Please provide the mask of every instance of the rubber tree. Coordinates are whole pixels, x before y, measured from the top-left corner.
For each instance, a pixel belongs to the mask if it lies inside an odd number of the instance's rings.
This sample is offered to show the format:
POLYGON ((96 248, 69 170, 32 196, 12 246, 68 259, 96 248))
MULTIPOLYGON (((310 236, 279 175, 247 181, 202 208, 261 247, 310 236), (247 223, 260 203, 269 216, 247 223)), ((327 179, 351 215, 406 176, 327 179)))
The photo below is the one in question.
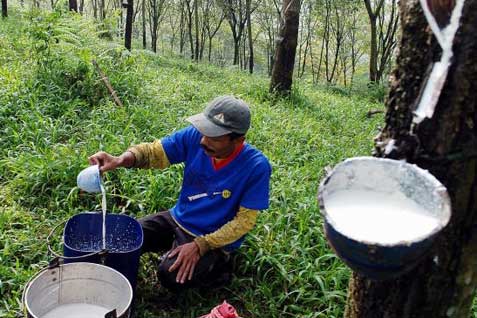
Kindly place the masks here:
POLYGON ((4 18, 8 17, 8 13, 7 0, 2 0, 2 17, 4 18))
MULTIPOLYGON (((477 197, 477 112, 476 108, 477 74, 477 0, 465 0, 460 25, 453 42, 453 59, 433 115, 416 125, 412 125, 413 112, 432 64, 441 58, 442 51, 425 18, 419 0, 400 1, 401 19, 401 37, 396 69, 392 73, 384 127, 376 139, 376 156, 404 159, 428 170, 446 186, 452 202, 452 216, 450 222, 437 239, 430 253, 411 271, 395 279, 383 281, 373 281, 354 272, 350 281, 345 317, 350 318, 384 317, 389 318, 470 317, 470 311, 477 283, 477 197), (387 147, 391 142, 395 145, 391 152, 387 147)), ((427 1, 436 13, 440 7, 448 5, 451 1, 427 1)))
POLYGON ((286 95, 290 93, 292 84, 298 35, 300 6, 300 0, 284 0, 282 5, 281 16, 281 24, 278 37, 277 37, 274 62, 271 79, 270 92, 286 95))
POLYGON ((71 11, 78 12, 78 7, 77 0, 69 0, 69 10, 71 11))
POLYGON ((127 4, 123 2, 123 5, 126 9, 126 15, 125 36, 125 47, 129 50, 131 50, 132 34, 133 15, 134 11, 134 7, 133 0, 127 0, 127 4))

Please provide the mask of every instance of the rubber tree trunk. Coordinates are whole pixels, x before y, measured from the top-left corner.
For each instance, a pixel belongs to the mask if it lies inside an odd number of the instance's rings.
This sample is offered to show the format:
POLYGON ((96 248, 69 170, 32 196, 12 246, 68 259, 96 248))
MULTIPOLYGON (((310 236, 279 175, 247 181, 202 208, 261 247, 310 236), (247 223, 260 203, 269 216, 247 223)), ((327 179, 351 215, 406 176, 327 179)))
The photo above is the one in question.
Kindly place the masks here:
POLYGON ((2 0, 2 17, 6 18, 7 16, 8 18, 8 11, 7 0, 2 0))
POLYGON ((389 318, 470 317, 470 311, 477 282, 477 238, 475 234, 477 222, 477 115, 476 107, 477 69, 477 0, 466 0, 460 26, 454 42, 454 59, 433 117, 425 120, 415 128, 417 139, 408 133, 412 119, 412 108, 418 96, 429 65, 440 58, 441 51, 432 35, 417 0, 409 0, 400 2, 402 22, 402 36, 396 70, 392 74, 385 126, 377 138, 377 155, 394 158, 404 158, 428 170, 447 187, 452 203, 452 216, 449 224, 438 238, 430 254, 410 272, 394 280, 377 282, 369 280, 355 273, 349 283, 348 300, 345 318, 389 318), (384 150, 392 139, 398 148, 385 156, 384 150))
POLYGON ((246 5, 247 25, 248 40, 249 52, 249 66, 248 64, 249 69, 249 73, 252 74, 253 73, 254 65, 254 61, 253 40, 252 34, 251 7, 251 0, 246 0, 246 5))
POLYGON ((291 90, 297 43, 300 7, 300 0, 284 0, 282 6, 282 19, 279 33, 276 44, 275 55, 270 87, 270 92, 284 95, 288 95, 291 90))
POLYGON ((71 11, 78 12, 78 7, 77 0, 69 0, 69 10, 71 11))
POLYGON ((126 6, 127 11, 126 14, 125 37, 125 47, 129 50, 131 50, 132 34, 133 13, 134 7, 133 0, 128 0, 128 2, 126 6))
POLYGON ((142 0, 142 9, 141 7, 142 15, 142 41, 143 49, 146 49, 147 47, 147 42, 146 23, 146 9, 145 0, 142 0))

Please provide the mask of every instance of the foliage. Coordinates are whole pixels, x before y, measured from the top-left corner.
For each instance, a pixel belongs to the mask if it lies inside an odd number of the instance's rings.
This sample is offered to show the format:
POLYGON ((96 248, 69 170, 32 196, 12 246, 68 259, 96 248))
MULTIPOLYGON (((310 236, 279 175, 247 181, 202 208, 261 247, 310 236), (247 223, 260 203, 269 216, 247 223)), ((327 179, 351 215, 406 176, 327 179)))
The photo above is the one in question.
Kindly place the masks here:
MULTIPOLYGON (((173 297, 157 286, 155 256, 142 257, 136 312, 138 317, 198 317, 225 298, 245 317, 342 317, 349 272, 327 246, 322 229, 322 222, 316 200, 317 187, 324 168, 352 156, 369 154, 381 115, 366 120, 366 112, 382 105, 351 93, 344 95, 302 83, 296 87, 288 99, 270 100, 267 79, 217 67, 157 56, 146 51, 127 52, 113 42, 105 42, 98 38, 101 32, 95 23, 66 12, 23 14, 12 9, 10 18, 0 26, 0 128, 2 135, 0 144, 0 317, 14 317, 19 310, 22 286, 49 261, 44 240, 53 226, 81 211, 98 209, 98 197, 78 192, 75 182, 77 173, 87 165, 87 156, 101 149, 118 155, 132 144, 160 137, 185 126, 184 118, 201 110, 207 101, 220 94, 233 94, 244 99, 252 105, 253 121, 247 140, 266 154, 272 163, 271 207, 260 215, 259 223, 237 257, 235 281, 229 288, 210 291, 192 291, 173 297), (122 109, 114 106, 91 62, 97 60, 125 105, 122 109)), ((105 175, 109 210, 113 213, 126 213, 138 217, 170 207, 175 202, 181 182, 182 166, 176 166, 164 171, 140 170, 119 170, 105 175)))

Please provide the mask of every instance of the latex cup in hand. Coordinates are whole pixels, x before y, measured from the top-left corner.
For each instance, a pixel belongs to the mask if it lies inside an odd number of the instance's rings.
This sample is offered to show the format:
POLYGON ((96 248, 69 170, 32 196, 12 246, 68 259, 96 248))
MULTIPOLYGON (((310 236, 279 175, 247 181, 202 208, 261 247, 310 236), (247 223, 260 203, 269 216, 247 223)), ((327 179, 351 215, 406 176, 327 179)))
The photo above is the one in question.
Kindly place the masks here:
POLYGON ((78 174, 77 179, 77 184, 80 189, 84 191, 89 192, 96 193, 101 192, 101 178, 99 169, 99 165, 92 165, 87 168, 83 170, 78 174))

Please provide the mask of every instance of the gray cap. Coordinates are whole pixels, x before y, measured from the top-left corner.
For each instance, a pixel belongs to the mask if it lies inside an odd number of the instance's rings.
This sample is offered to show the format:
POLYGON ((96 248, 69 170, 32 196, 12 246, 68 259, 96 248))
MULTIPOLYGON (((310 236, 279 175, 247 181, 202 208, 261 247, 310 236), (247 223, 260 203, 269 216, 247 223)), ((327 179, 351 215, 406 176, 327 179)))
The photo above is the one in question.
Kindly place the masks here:
POLYGON ((232 132, 240 134, 245 134, 250 126, 250 110, 248 105, 243 100, 230 96, 219 96, 210 102, 202 113, 191 116, 186 119, 189 122, 205 136, 210 137, 215 137, 225 135, 232 132))

